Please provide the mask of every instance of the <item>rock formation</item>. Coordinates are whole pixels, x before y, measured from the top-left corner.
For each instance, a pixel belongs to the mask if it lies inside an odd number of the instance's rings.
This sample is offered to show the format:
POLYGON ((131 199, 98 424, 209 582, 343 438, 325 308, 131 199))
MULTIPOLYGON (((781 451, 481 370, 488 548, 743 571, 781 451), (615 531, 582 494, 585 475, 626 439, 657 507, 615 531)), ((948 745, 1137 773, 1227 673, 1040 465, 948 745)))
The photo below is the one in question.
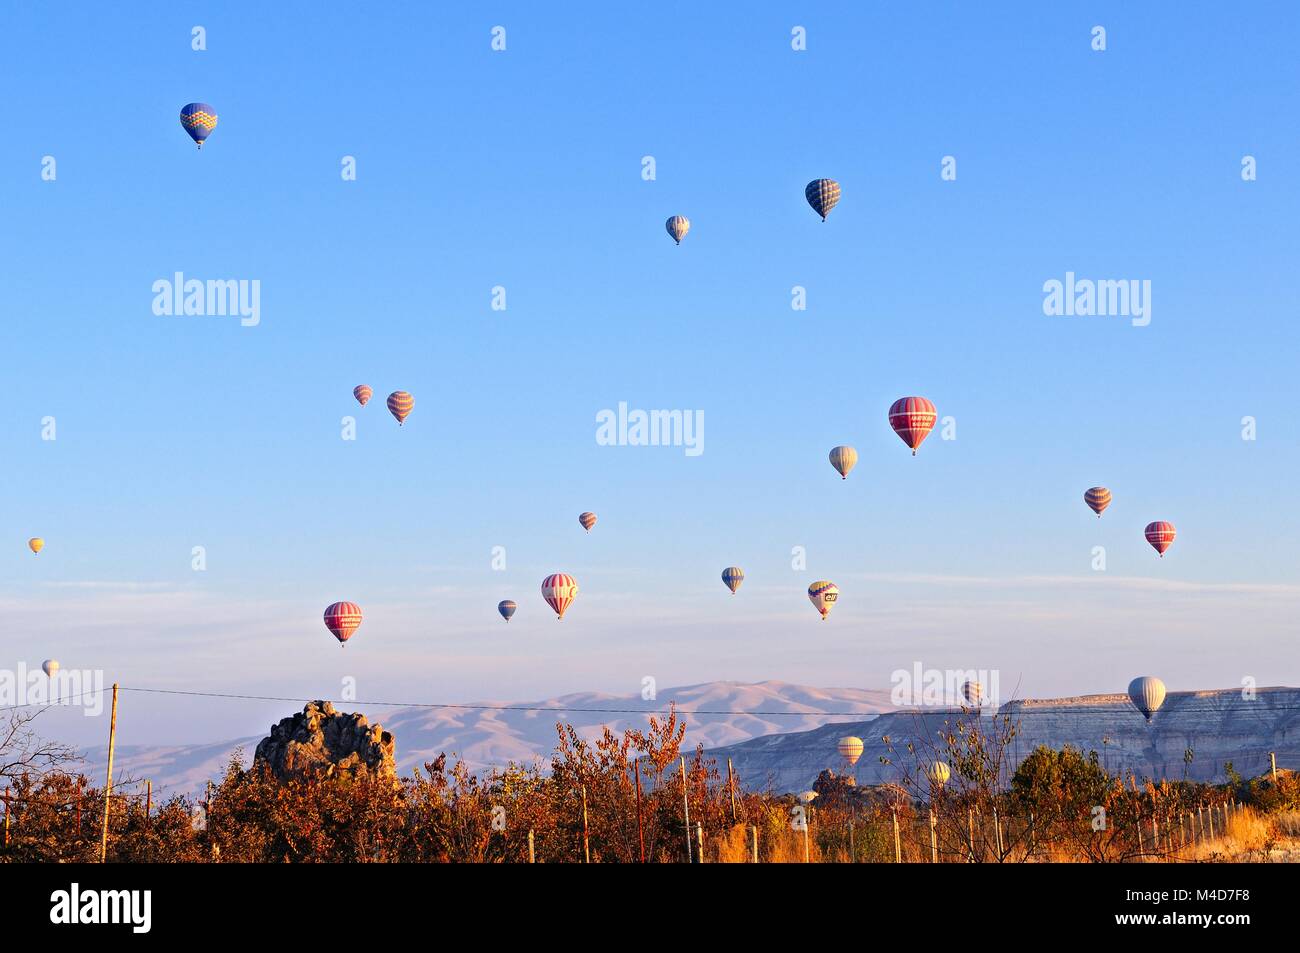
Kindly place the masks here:
POLYGON ((364 714, 337 712, 329 701, 309 702, 301 712, 282 720, 271 728, 269 735, 257 744, 253 764, 266 763, 278 779, 320 779, 332 777, 396 779, 395 738, 379 725, 370 725, 364 714))

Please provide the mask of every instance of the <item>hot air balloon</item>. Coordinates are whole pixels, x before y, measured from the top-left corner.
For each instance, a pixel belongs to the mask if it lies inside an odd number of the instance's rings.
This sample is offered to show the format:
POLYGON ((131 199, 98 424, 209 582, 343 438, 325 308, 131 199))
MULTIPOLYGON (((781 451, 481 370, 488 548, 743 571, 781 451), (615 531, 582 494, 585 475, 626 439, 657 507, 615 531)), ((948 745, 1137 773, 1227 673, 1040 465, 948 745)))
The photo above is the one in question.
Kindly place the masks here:
POLYGON ((840 199, 840 187, 837 181, 823 178, 814 180, 805 187, 805 195, 806 199, 815 212, 821 216, 823 222, 825 222, 828 214, 840 199))
POLYGON ((934 786, 942 787, 949 781, 951 774, 951 770, 948 764, 942 761, 936 760, 925 766, 925 775, 934 786))
POLYGON ((739 588, 744 578, 744 571, 739 567, 734 566, 724 569, 721 575, 722 580, 734 595, 739 588))
POLYGON ((183 107, 180 113, 180 122, 185 130, 197 144, 199 149, 215 127, 218 119, 215 109, 210 105, 203 103, 190 103, 183 107))
POLYGON ((370 386, 362 384, 354 388, 353 393, 354 396, 361 406, 365 406, 373 394, 373 390, 370 386))
POLYGON ((562 620, 565 612, 578 593, 578 583, 572 576, 562 573, 557 573, 548 576, 544 579, 541 588, 542 593, 545 600, 557 614, 557 618, 562 620))
POLYGON ((578 518, 580 523, 587 532, 597 523, 597 515, 591 512, 582 512, 578 518))
POLYGON ((1148 524, 1145 528, 1145 537, 1148 542, 1157 552, 1162 557, 1175 540, 1176 532, 1174 525, 1166 521, 1157 521, 1148 524))
POLYGON ((362 622, 362 610, 357 604, 350 602, 337 602, 327 607, 324 613, 324 621, 327 628, 340 643, 341 647, 353 634, 362 622))
POLYGON ((796 795, 798 800, 805 805, 809 805, 819 796, 817 791, 809 790, 796 795))
POLYGON ((842 479, 846 479, 848 474, 857 463, 858 455, 855 449, 849 446, 836 446, 829 453, 830 464, 840 473, 842 479))
POLYGON ((1167 692, 1164 683, 1158 678, 1151 676, 1141 676, 1133 680, 1128 687, 1128 694, 1133 704, 1145 717, 1146 721, 1150 723, 1154 714, 1162 706, 1167 692))
POLYGON ((1106 487, 1097 486, 1088 489, 1084 495, 1085 504, 1096 513, 1099 519, 1103 511, 1111 504, 1112 494, 1106 487))
POLYGON ((889 421, 891 426, 901 439, 912 449, 913 455, 930 432, 937 418, 937 413, 933 404, 925 397, 904 397, 894 402, 889 409, 889 421))
POLYGON ((36 537, 29 539, 28 544, 29 548, 34 554, 38 554, 43 548, 45 544, 43 538, 36 537))
POLYGON ((808 595, 811 602, 820 613, 824 621, 836 603, 839 591, 835 584, 826 580, 819 580, 809 586, 808 595))
POLYGON ((47 659, 42 663, 42 668, 46 675, 51 679, 55 678, 60 668, 60 663, 54 659, 47 659))
POLYGON ((856 764, 864 750, 864 745, 862 739, 854 736, 846 736, 839 739, 837 746, 837 752, 842 756, 851 768, 856 764))
POLYGON ((972 680, 967 680, 962 687, 962 694, 969 706, 978 708, 982 704, 983 696, 983 688, 981 684, 972 680))
POLYGON ((498 611, 507 623, 517 610, 517 604, 512 600, 503 600, 498 605, 498 611))
POLYGON ((690 221, 685 216, 675 215, 666 220, 665 227, 668 233, 674 240, 679 245, 690 229, 690 221))
POLYGON ((395 391, 387 397, 387 406, 390 412, 397 420, 400 427, 412 409, 415 402, 412 395, 404 391, 395 391))

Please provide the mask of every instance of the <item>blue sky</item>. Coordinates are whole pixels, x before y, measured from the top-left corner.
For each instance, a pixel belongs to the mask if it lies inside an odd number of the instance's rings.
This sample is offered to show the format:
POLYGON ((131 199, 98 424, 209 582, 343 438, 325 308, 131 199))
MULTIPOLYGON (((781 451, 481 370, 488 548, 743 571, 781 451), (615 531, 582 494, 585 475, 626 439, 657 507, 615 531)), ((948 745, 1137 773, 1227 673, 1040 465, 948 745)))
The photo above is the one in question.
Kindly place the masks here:
MULTIPOLYGON (((727 679, 886 686, 896 667, 995 667, 1025 695, 1119 690, 1148 670, 1176 689, 1300 682, 1294 642, 1300 526, 1290 490, 1300 457, 1296 402, 1296 16, 1280 3, 1227 19, 1220 7, 1002 4, 756 6, 744 15, 667 3, 618 16, 597 5, 347 8, 153 4, 128 17, 92 6, 8 8, 0 17, 0 206, 7 397, 0 409, 0 448, 9 464, 0 506, 0 601, 10 621, 3 665, 53 656, 130 685, 331 697, 351 674, 362 697, 422 701, 505 699, 727 679), (153 315, 152 283, 174 274, 261 281, 261 321, 153 315), (618 405, 703 411, 705 451, 596 445, 595 414, 618 405), (1044 316, 1042 284, 1066 275, 1152 281, 1152 319, 1044 316), (885 421, 890 402, 921 393, 956 420, 957 440, 930 439, 913 459, 885 421), (320 623, 325 604, 356 600, 367 620, 342 653, 320 623), (583 591, 562 624, 544 606, 537 586, 553 570, 575 574, 583 591), (181 105, 211 102, 221 121, 200 153, 178 125, 181 105), (804 203, 803 184, 820 175, 839 180, 844 198, 823 225, 804 203), (842 602, 822 625, 803 593, 819 577, 838 582, 842 602), (1149 520, 1173 520, 1180 536, 1164 561, 1141 538, 1149 520), (847 483, 825 461, 835 444, 854 444, 862 458, 847 483), (417 401, 404 429, 384 412, 383 395, 400 387, 417 401), (1080 498, 1096 482, 1112 487, 1116 502, 1099 522, 1080 498), (731 563, 748 573, 735 599, 717 577, 731 563), (672 213, 693 222, 680 248, 663 231, 672 213), (501 597, 521 603, 509 628, 494 613, 501 597), (358 410, 349 392, 365 381, 377 399, 358 410), (1256 156, 1259 181, 1241 181, 1242 156, 1256 156), (340 440, 340 418, 357 417, 358 440, 340 440), (808 50, 790 50, 792 26, 807 27, 808 50), (957 181, 940 180, 942 156, 957 157, 957 181), (1089 48, 1094 24, 1107 27, 1107 51, 1089 48), (589 508, 601 519, 588 537, 575 518, 589 508), (207 548, 207 572, 190 570, 194 545, 207 548), (1258 440, 1240 439, 1244 415, 1258 418, 1258 440), (1089 568, 1094 545, 1107 547, 1107 571, 1089 568), (792 286, 807 288, 807 311, 790 309, 792 286), (190 49, 193 25, 207 28, 207 51, 190 49), (492 546, 506 547, 507 571, 491 570, 492 546), (791 569, 791 547, 807 548, 807 571, 791 569), (506 27, 507 51, 490 50, 494 25, 506 27), (344 155, 356 156, 357 181, 339 177, 344 155), (40 440, 44 416, 57 418, 57 441, 40 440), (41 181, 44 155, 56 157, 57 180, 41 181), (489 307, 495 285, 506 287, 507 311, 489 307), (657 179, 641 179, 644 155, 656 157, 657 179)), ((186 740, 258 729, 287 706, 132 699, 133 740, 186 740)))

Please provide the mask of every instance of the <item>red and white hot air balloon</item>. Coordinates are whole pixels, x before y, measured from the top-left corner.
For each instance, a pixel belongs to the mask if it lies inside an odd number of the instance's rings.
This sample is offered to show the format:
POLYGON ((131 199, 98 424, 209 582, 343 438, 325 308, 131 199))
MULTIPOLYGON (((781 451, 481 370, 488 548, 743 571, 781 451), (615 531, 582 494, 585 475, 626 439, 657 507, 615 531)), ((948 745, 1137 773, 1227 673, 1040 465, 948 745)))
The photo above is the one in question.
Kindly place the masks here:
POLYGON ((1112 495, 1108 488, 1101 486, 1095 486, 1088 489, 1084 495, 1086 505, 1096 513, 1099 519, 1103 512, 1111 503, 1112 495))
POLYGON ((596 514, 592 512, 582 512, 578 518, 580 523, 585 530, 589 532, 592 527, 596 524, 597 520, 596 514))
POLYGON ((353 393, 354 396, 361 406, 365 406, 373 394, 373 390, 370 386, 362 384, 354 388, 353 393))
POLYGON ((1158 553, 1162 557, 1175 540, 1176 532, 1174 525, 1166 521, 1157 521, 1148 524, 1145 529, 1145 537, 1148 542, 1158 553))
POLYGON ((547 576, 542 582, 541 590, 546 603, 557 613, 557 618, 562 620, 565 612, 576 597, 579 591, 576 579, 568 574, 558 573, 547 576))
POLYGON ((912 449, 913 455, 932 429, 937 418, 936 407, 925 397, 904 397, 894 402, 889 409, 889 421, 891 426, 901 439, 912 449))
POLYGON ((327 607, 324 613, 324 621, 327 628, 340 643, 341 647, 353 634, 362 622, 362 610, 357 604, 350 602, 337 602, 327 607))

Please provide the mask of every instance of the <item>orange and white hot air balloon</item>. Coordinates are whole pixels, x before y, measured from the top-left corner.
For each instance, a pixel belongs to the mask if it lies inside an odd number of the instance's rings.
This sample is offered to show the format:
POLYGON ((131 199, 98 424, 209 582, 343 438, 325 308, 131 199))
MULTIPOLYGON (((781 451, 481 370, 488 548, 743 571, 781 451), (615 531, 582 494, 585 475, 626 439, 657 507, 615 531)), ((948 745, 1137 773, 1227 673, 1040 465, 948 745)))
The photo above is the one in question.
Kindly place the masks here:
POLYGON ((334 603, 327 607, 324 613, 324 621, 327 628, 339 642, 341 646, 350 638, 362 622, 362 610, 357 604, 345 601, 334 603))
POLYGON ((572 576, 562 573, 558 573, 547 576, 542 582, 541 590, 546 603, 557 613, 557 619, 562 620, 567 609, 576 597, 578 593, 578 583, 572 576))
POLYGON ((412 410, 414 403, 412 395, 404 391, 395 391, 387 397, 387 406, 390 412, 397 420, 400 426, 412 410))
POLYGON ((848 474, 856 464, 858 459, 857 451, 852 446, 837 446, 830 451, 829 456, 830 463, 840 474, 843 479, 847 479, 848 474))
POLYGON ((846 736, 839 739, 837 746, 837 751, 850 767, 855 766, 864 750, 864 744, 861 738, 854 736, 846 736))
POLYGON ((914 455, 921 444, 931 431, 937 418, 936 408, 927 398, 914 396, 901 398, 892 404, 889 411, 889 421, 891 426, 901 439, 911 448, 914 455))
POLYGON ((1105 486, 1095 486, 1088 489, 1084 495, 1085 504, 1100 518, 1102 513, 1111 504, 1112 494, 1105 486))
POLYGON ((835 584, 827 580, 820 580, 811 584, 808 589, 808 597, 821 616, 824 621, 837 602, 839 591, 835 584))
POLYGON ((1170 548, 1176 537, 1176 530, 1172 523, 1165 521, 1157 521, 1148 524, 1145 528, 1145 537, 1148 542, 1162 558, 1165 552, 1170 548))
POLYGON ((43 548, 45 544, 43 538, 35 537, 28 540, 28 545, 33 554, 38 554, 43 548))
POLYGON ((585 530, 589 532, 592 527, 596 524, 597 520, 596 514, 592 512, 582 512, 578 518, 580 523, 585 530))
POLYGON ((361 406, 365 406, 373 394, 372 388, 368 385, 362 384, 354 388, 353 393, 355 398, 361 406))

